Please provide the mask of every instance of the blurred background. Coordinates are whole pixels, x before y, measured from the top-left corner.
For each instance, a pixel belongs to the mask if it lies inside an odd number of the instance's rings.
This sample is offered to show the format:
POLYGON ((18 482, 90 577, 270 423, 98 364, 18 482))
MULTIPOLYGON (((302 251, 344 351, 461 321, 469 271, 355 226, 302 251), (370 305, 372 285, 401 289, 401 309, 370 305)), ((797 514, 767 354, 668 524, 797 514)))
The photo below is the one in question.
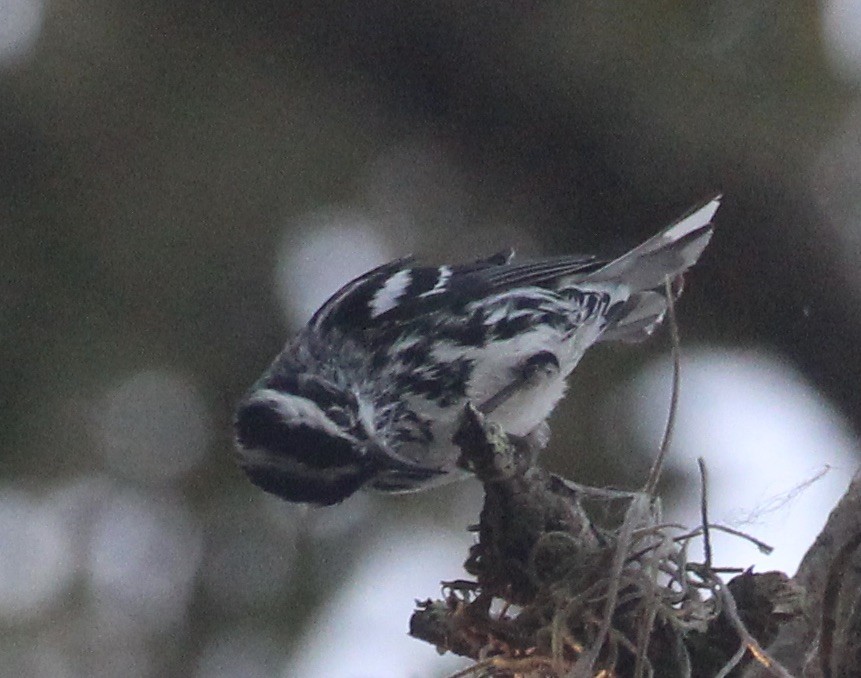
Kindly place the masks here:
MULTIPOLYGON (((699 490, 694 458, 706 456, 713 518, 754 534, 778 548, 770 558, 737 541, 716 547, 719 564, 793 571, 858 464, 861 421, 861 3, 848 0, 477 2, 235 2, 0 0, 0 665, 4 676, 118 676, 420 678, 446 675, 464 664, 405 636, 413 599, 438 596, 440 579, 458 579, 482 497, 472 482, 400 499, 359 496, 328 510, 305 510, 264 495, 245 480, 232 458, 232 406, 311 311, 344 281, 387 259, 415 251, 431 262, 460 261, 514 245, 521 254, 580 252, 620 253, 718 190, 726 195, 712 244, 690 276, 678 310, 683 344, 682 403, 664 497, 668 515, 695 524, 699 490)), ((670 390, 668 338, 662 333, 643 346, 599 347, 586 357, 553 420, 554 440, 542 460, 550 469, 582 481, 631 488, 642 483, 664 427, 670 390)))

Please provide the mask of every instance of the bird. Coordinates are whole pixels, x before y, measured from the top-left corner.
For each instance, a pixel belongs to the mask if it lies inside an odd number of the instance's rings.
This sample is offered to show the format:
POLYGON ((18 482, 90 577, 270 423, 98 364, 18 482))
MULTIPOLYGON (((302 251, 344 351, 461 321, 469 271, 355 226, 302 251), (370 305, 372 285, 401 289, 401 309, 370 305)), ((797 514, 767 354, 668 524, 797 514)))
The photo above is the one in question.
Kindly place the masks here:
POLYGON ((338 504, 360 490, 405 493, 436 486, 469 475, 457 462, 461 452, 452 440, 464 408, 469 404, 509 435, 540 449, 549 439, 548 417, 566 392, 567 379, 589 347, 600 342, 639 342, 651 336, 668 310, 668 295, 681 295, 683 274, 696 263, 713 234, 712 220, 720 204, 720 194, 704 202, 643 243, 615 259, 589 255, 562 255, 515 262, 512 249, 463 265, 422 266, 409 256, 382 265, 345 284, 314 313, 307 325, 294 336, 237 405, 234 425, 238 462, 254 485, 291 502, 323 506, 338 504))

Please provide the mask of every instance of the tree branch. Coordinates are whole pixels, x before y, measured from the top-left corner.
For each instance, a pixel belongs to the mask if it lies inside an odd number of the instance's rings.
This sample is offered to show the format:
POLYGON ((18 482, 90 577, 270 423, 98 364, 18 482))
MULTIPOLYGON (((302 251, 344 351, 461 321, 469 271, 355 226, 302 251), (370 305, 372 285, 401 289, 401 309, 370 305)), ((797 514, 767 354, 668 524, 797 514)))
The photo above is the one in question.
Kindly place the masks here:
POLYGON ((801 590, 782 573, 743 573, 725 585, 709 563, 688 562, 689 545, 710 526, 693 529, 662 523, 660 500, 645 492, 615 493, 576 486, 532 465, 533 454, 524 441, 512 439, 469 406, 455 440, 462 450, 461 464, 475 473, 484 485, 485 501, 477 528, 478 541, 471 549, 464 568, 476 579, 446 583, 444 600, 420 602, 410 621, 410 634, 456 654, 474 658, 478 664, 459 675, 508 676, 571 676, 586 678, 599 675, 672 677, 734 675, 750 664, 768 665, 768 676, 790 676, 766 650, 784 624, 801 615, 801 590), (613 529, 594 526, 583 506, 584 501, 626 502, 625 519, 613 529))

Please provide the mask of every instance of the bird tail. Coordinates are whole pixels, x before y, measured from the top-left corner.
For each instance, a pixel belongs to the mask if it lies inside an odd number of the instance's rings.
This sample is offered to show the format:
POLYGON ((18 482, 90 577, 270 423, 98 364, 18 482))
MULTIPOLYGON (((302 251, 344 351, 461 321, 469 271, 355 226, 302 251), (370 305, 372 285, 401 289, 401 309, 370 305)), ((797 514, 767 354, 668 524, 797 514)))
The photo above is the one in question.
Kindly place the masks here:
POLYGON ((696 262, 711 238, 713 229, 711 222, 722 197, 718 195, 689 213, 661 232, 625 254, 584 277, 583 282, 612 282, 627 286, 632 294, 616 314, 616 320, 607 325, 599 341, 613 341, 636 342, 648 338, 662 320, 667 308, 665 282, 669 277, 675 299, 682 291, 682 274, 696 262))
POLYGON ((663 287, 665 278, 669 277, 671 281, 683 273, 695 263, 710 240, 713 231, 711 221, 720 203, 722 196, 718 195, 678 220, 661 232, 625 254, 583 277, 583 282, 601 282, 610 281, 627 285, 634 293, 663 287))

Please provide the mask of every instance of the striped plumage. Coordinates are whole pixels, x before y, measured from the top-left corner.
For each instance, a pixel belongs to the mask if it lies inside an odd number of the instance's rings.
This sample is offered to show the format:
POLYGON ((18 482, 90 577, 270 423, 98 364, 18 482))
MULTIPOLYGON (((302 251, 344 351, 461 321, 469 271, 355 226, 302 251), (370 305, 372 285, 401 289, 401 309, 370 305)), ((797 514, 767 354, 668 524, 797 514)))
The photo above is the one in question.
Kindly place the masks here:
POLYGON ((588 347, 599 341, 638 341, 650 335, 666 313, 665 280, 669 278, 680 292, 680 276, 695 263, 712 235, 711 220, 719 204, 718 196, 620 258, 609 260, 588 256, 561 256, 514 264, 510 252, 461 266, 420 267, 408 258, 385 264, 348 283, 321 307, 306 326, 286 347, 238 406, 236 428, 240 462, 255 484, 290 501, 335 504, 362 487, 393 492, 410 491, 458 477, 463 473, 455 465, 459 452, 450 441, 465 403, 471 402, 513 436, 529 437, 539 447, 547 439, 546 419, 564 393, 565 381, 588 347))

